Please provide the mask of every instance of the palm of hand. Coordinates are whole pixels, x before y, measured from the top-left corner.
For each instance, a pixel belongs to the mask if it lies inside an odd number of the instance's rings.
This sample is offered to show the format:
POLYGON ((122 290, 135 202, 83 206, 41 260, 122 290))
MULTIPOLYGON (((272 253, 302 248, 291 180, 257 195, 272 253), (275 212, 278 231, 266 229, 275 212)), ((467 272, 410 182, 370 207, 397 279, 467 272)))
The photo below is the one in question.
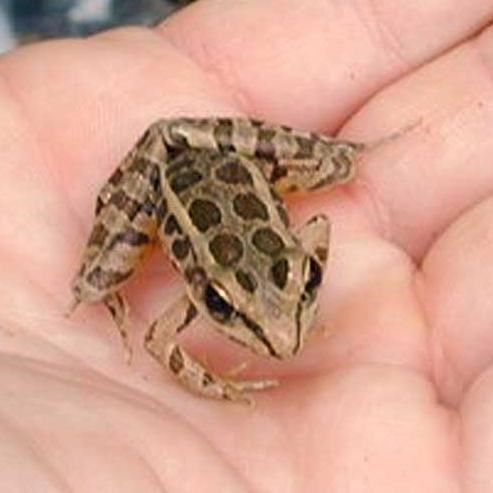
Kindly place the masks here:
MULTIPOLYGON (((3 58, 1 66, 2 129, 0 334, 3 351, 0 355, 2 482, 11 492, 20 484, 36 485, 35 492, 70 486, 73 491, 152 491, 161 487, 175 491, 396 491, 458 491, 463 481, 474 491, 491 491, 492 429, 488 419, 493 402, 493 381, 488 370, 493 354, 493 307, 491 303, 493 224, 491 144, 487 130, 492 117, 491 68, 493 40, 490 30, 467 42, 462 40, 485 24, 485 2, 471 7, 468 21, 442 29, 428 45, 403 29, 399 48, 385 49, 374 28, 363 31, 353 11, 336 12, 320 1, 288 12, 284 30, 269 23, 270 6, 223 7, 223 20, 206 1, 174 18, 158 34, 140 30, 123 30, 100 35, 90 40, 39 45, 3 58), (199 400, 183 392, 141 353, 130 368, 125 367, 116 334, 112 340, 105 311, 87 307, 67 322, 62 315, 68 287, 92 219, 89 214, 97 189, 142 129, 162 115, 256 113, 269 120, 328 132, 375 91, 379 93, 346 126, 344 136, 367 141, 422 118, 422 125, 400 139, 365 155, 354 184, 297 201, 295 223, 316 212, 327 212, 334 223, 330 260, 321 300, 321 323, 329 329, 330 337, 317 336, 296 361, 280 365, 255 359, 257 374, 280 375, 281 389, 257 397, 256 410, 199 400), (342 31, 360 36, 336 42, 342 31), (248 39, 253 26, 261 39, 248 39)), ((162 272, 160 257, 129 289, 137 320, 154 316, 172 290, 169 271, 162 272)), ((427 20, 419 23, 424 35, 444 14, 431 8, 427 20)), ((206 339, 207 353, 229 351, 206 339)), ((377 19, 389 21, 381 11, 377 19)))

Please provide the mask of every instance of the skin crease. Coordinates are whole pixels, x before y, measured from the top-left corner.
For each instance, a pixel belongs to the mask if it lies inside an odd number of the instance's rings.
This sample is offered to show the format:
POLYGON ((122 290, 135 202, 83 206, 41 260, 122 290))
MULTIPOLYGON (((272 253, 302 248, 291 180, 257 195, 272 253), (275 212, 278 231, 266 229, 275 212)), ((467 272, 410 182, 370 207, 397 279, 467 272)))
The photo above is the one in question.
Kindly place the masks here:
POLYGON ((493 0, 433 0, 428 2, 296 0, 200 1, 153 30, 130 28, 107 32, 86 40, 49 42, 20 49, 0 58, 0 425, 0 480, 3 492, 115 491, 342 492, 493 492, 493 374, 490 369, 493 358, 493 162, 493 83, 493 0), (280 388, 257 395, 254 409, 195 398, 182 389, 145 354, 141 342, 146 325, 180 289, 180 283, 157 251, 126 290, 132 306, 134 358, 131 367, 125 365, 121 343, 103 307, 80 307, 68 321, 62 315, 70 299, 69 287, 89 231, 96 192, 142 131, 159 116, 210 115, 248 115, 331 134, 345 122, 341 135, 355 140, 374 140, 417 121, 415 129, 361 157, 356 181, 346 186, 289 201, 294 225, 316 213, 327 213, 333 222, 330 257, 320 300, 319 329, 300 356, 289 362, 271 362, 231 346, 200 321, 187 337, 194 350, 220 369, 249 361, 248 376, 279 377, 280 388))

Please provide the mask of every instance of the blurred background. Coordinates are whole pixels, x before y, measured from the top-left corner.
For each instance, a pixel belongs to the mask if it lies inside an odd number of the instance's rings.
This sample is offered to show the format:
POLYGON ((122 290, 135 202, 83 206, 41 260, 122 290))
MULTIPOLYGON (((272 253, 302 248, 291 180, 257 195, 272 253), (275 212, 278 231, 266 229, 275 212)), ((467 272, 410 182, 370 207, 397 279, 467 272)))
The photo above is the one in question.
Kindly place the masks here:
POLYGON ((0 0, 0 53, 4 52, 19 44, 41 39, 64 36, 79 36, 88 34, 111 27, 128 24, 142 24, 151 25, 161 20, 175 9, 190 2, 192 0, 0 0))

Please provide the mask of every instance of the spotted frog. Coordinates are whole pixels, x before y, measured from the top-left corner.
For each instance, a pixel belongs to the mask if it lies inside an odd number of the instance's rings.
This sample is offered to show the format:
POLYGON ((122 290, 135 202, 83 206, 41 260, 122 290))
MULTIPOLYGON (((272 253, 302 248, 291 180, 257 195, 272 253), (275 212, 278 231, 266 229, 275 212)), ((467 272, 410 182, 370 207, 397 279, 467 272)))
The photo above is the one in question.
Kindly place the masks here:
POLYGON ((291 358, 302 350, 313 323, 317 307, 317 295, 326 265, 329 237, 329 223, 324 215, 316 215, 298 229, 292 229, 280 195, 294 192, 304 192, 348 181, 353 176, 355 156, 368 147, 364 144, 346 141, 244 118, 178 118, 158 121, 151 125, 106 183, 97 197, 94 225, 72 288, 76 306, 79 302, 102 302, 109 310, 127 347, 127 304, 120 290, 133 273, 149 246, 156 242, 164 248, 186 285, 186 292, 151 324, 145 336, 145 349, 189 389, 203 396, 234 401, 249 401, 249 392, 276 385, 274 380, 241 381, 216 374, 187 352, 177 341, 177 336, 199 315, 232 340, 260 354, 279 359, 291 358))

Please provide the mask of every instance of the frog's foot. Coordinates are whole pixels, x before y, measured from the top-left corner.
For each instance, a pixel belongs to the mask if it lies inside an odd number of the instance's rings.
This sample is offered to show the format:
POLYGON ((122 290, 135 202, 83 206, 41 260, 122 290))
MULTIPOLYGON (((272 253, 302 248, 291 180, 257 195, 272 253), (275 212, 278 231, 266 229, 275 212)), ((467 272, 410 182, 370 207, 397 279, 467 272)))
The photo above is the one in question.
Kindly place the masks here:
POLYGON ((254 403, 247 393, 253 391, 262 390, 276 386, 278 381, 272 380, 266 380, 236 381, 219 375, 211 371, 191 356, 179 345, 175 342, 169 341, 163 344, 160 340, 153 338, 152 331, 146 339, 146 348, 155 359, 172 373, 184 387, 193 392, 204 397, 215 399, 232 401, 250 405, 254 403))
POLYGON ((171 372, 185 388, 204 397, 223 400, 252 404, 252 400, 247 394, 248 392, 266 389, 277 385, 277 381, 271 380, 245 381, 236 381, 216 374, 208 369, 205 365, 185 351, 175 340, 176 334, 180 332, 196 317, 197 313, 195 308, 184 295, 176 302, 160 317, 151 325, 146 335, 145 344, 146 349, 160 364, 171 372))
POLYGON ((128 305, 124 297, 117 292, 108 295, 103 301, 110 313, 115 323, 123 343, 125 355, 125 360, 127 364, 131 363, 133 353, 128 334, 128 318, 129 310, 128 305))
POLYGON ((252 406, 254 405, 254 401, 248 394, 249 392, 260 391, 278 386, 279 384, 278 380, 272 379, 249 380, 243 381, 226 380, 222 379, 226 387, 228 387, 226 396, 220 398, 246 404, 252 406))

